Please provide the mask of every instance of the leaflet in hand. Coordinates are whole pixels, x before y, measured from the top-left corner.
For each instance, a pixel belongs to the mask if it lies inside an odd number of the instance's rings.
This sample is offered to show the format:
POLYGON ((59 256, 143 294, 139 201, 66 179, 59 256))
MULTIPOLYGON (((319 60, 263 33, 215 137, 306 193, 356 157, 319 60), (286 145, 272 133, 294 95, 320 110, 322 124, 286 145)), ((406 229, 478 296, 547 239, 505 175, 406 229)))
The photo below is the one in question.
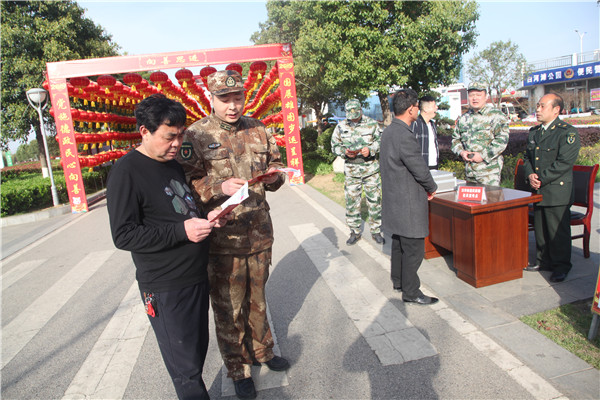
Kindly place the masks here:
POLYGON ((292 173, 294 177, 300 175, 300 171, 298 169, 290 168, 280 168, 275 170, 256 177, 248 181, 248 185, 252 185, 265 179, 279 172, 292 173))
POLYGON ((248 183, 245 183, 241 188, 226 201, 221 205, 222 210, 217 216, 209 221, 212 222, 229 214, 232 210, 249 197, 248 190, 248 183))

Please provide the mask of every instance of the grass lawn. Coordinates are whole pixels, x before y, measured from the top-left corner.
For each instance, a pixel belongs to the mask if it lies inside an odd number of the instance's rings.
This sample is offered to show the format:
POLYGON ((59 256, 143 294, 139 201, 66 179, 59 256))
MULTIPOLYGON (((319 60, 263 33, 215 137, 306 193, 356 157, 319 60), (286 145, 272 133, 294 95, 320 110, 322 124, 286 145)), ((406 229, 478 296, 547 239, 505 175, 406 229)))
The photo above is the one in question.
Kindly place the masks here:
POLYGON ((591 312, 591 307, 592 299, 590 299, 564 305, 557 308, 531 315, 522 317, 521 321, 528 325, 572 353, 593 366, 597 369, 600 369, 600 334, 591 343, 587 338, 593 315, 591 312))

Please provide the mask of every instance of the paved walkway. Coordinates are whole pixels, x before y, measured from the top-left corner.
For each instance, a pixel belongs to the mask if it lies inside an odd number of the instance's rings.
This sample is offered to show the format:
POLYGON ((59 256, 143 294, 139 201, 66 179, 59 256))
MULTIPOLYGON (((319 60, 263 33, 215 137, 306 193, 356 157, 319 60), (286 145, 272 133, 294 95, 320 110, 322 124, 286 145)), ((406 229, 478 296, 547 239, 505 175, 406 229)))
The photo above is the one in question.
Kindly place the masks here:
MULTIPOLYGON (((344 244, 348 231, 344 222, 344 209, 307 185, 282 188, 279 192, 269 194, 276 231, 276 245, 274 249, 274 265, 278 265, 269 287, 269 291, 277 291, 280 283, 301 260, 307 259, 316 269, 318 276, 337 300, 358 332, 382 366, 397 366, 413 361, 439 358, 443 360, 449 349, 440 341, 447 328, 490 361, 520 386, 521 391, 536 399, 573 398, 600 398, 600 372, 519 321, 519 317, 592 296, 599 266, 600 190, 596 184, 591 258, 583 258, 581 240, 574 241, 573 258, 574 268, 564 282, 555 284, 549 283, 549 272, 525 273, 522 279, 477 289, 458 279, 453 269, 451 256, 424 261, 419 273, 425 293, 439 297, 441 301, 432 307, 410 306, 397 301, 402 297, 393 291, 389 279, 390 242, 380 247, 366 235, 353 247, 344 244), (441 325, 433 320, 428 315, 444 321, 441 325), (434 326, 423 329, 429 323, 434 326)), ((3 328, 3 366, 10 362, 46 322, 40 318, 50 319, 70 297, 74 281, 84 281, 100 267, 108 257, 121 256, 112 249, 90 253, 52 287, 54 301, 48 303, 45 296, 35 301, 22 313, 3 328)), ((2 259, 14 259, 27 249, 29 244, 39 242, 87 216, 94 217, 91 212, 82 216, 68 214, 2 227, 2 259)), ((85 393, 91 381, 108 382, 122 388, 121 397, 128 383, 118 386, 112 380, 124 375, 121 368, 115 376, 94 374, 97 360, 94 349, 65 393, 67 397, 79 393, 85 393)), ((256 375, 258 390, 287 386, 289 382, 285 373, 274 374, 259 368, 256 375)), ((40 266, 35 259, 2 274, 3 286, 9 286, 40 266)), ((135 289, 132 285, 119 308, 126 314, 137 307, 135 289)), ((102 341, 124 335, 117 330, 124 324, 115 322, 108 325, 101 337, 102 341)), ((131 337, 139 351, 147 326, 141 318, 139 328, 131 337)), ((221 369, 221 397, 233 394, 231 382, 221 369)), ((290 356, 290 344, 294 339, 291 322, 283 331, 282 340, 286 341, 290 356)), ((301 296, 305 288, 284 285, 290 296, 301 296)), ((296 281, 302 285, 309 284, 311 292, 318 289, 315 277, 305 282, 296 281)), ((477 392, 473 387, 457 391, 465 398, 477 392)), ((301 298, 290 307, 310 306, 310 300, 301 298)), ((131 358, 125 357, 119 365, 131 363, 131 358)), ((292 316, 301 314, 299 309, 290 311, 292 316)), ((534 241, 530 232, 530 255, 534 241)))

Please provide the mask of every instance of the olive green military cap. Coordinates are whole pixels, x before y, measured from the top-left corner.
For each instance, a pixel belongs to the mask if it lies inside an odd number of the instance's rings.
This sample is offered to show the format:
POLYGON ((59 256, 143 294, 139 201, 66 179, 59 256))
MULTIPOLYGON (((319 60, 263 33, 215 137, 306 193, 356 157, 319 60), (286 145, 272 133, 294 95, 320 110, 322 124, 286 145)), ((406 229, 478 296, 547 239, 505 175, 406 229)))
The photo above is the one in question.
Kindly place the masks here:
POLYGON ((468 87, 468 91, 475 90, 479 91, 483 91, 487 92, 487 86, 484 84, 480 82, 471 82, 468 87))
POLYGON ((345 104, 346 118, 349 119, 357 119, 361 117, 362 113, 362 108, 358 99, 349 99, 345 104))
POLYGON ((208 90, 214 95, 221 95, 234 92, 241 92, 245 91, 243 84, 242 77, 237 71, 227 70, 215 72, 208 76, 207 80, 208 86, 208 90))

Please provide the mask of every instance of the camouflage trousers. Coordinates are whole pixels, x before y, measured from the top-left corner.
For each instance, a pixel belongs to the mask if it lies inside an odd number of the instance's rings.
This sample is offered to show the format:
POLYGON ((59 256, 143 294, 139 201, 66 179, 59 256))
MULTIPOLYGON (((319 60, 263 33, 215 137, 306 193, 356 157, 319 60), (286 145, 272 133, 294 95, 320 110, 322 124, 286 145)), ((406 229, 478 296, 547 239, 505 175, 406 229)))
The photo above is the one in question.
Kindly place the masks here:
POLYGON ((234 381, 251 377, 251 365, 253 361, 265 362, 274 357, 272 349, 274 344, 266 312, 265 285, 269 275, 269 266, 271 262, 271 248, 261 252, 248 255, 211 255, 208 268, 211 303, 213 309, 216 328, 217 341, 224 363, 228 370, 228 374, 234 381))
POLYGON ((466 173, 466 180, 470 182, 474 182, 483 185, 500 186, 500 171, 486 171, 485 174, 480 172, 476 173, 466 173))
POLYGON ((480 163, 466 163, 465 168, 465 172, 466 180, 472 182, 484 185, 500 186, 501 180, 501 173, 503 165, 503 161, 502 156, 488 164, 484 162, 480 163))
POLYGON ((346 219, 347 224, 351 230, 356 233, 360 233, 362 220, 361 217, 361 197, 364 190, 368 211, 368 221, 370 228, 372 234, 380 233, 381 229, 381 180, 379 172, 363 177, 357 177, 346 175, 345 180, 346 219))

